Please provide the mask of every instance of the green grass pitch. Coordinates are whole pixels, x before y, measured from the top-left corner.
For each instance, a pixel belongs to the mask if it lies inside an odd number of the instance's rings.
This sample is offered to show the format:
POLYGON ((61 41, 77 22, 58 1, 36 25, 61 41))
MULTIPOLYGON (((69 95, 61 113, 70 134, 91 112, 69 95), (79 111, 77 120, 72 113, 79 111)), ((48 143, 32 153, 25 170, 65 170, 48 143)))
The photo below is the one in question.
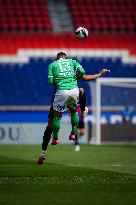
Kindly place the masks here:
POLYGON ((44 165, 40 166, 35 163, 36 160, 40 153, 40 145, 0 145, 0 205, 38 205, 42 204, 47 205, 103 205, 128 205, 136 205, 136 145, 105 145, 99 146, 85 145, 81 145, 81 152, 74 152, 74 145, 65 145, 49 146, 47 155, 47 159, 44 165))

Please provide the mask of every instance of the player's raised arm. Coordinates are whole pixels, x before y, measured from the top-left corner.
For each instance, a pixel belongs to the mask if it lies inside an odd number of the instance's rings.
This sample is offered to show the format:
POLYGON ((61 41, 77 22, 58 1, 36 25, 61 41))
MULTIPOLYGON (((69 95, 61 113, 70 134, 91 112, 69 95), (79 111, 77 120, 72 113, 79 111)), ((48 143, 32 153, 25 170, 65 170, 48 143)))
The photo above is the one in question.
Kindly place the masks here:
POLYGON ((95 79, 102 76, 103 75, 110 72, 110 70, 104 69, 102 69, 98 74, 90 75, 88 75, 84 74, 82 78, 83 80, 88 81, 95 79))

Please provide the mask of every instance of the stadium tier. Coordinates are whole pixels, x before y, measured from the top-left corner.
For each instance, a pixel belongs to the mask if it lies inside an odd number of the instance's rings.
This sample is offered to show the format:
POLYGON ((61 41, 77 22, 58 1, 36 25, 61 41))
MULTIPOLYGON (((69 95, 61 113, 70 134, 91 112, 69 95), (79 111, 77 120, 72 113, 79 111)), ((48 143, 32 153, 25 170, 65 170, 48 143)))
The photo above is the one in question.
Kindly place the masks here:
MULTIPOLYGON (((75 38, 74 33, 60 33, 62 34, 51 33, 47 34, 43 33, 39 34, 35 33, 30 33, 26 34, 22 33, 16 33, 14 34, 8 33, 6 34, 0 34, 0 54, 15 54, 19 52, 19 50, 24 48, 27 49, 31 48, 34 49, 39 48, 46 49, 67 49, 67 50, 72 48, 75 49, 106 49, 113 49, 121 51, 122 50, 127 50, 129 54, 136 54, 136 48, 135 44, 136 40, 136 35, 129 35, 125 34, 121 35, 109 35, 111 34, 103 35, 93 35, 89 34, 89 36, 86 40, 82 41, 78 39, 75 38)), ((49 58, 50 54, 50 53, 46 54, 49 58)), ((86 53, 85 54, 90 56, 90 54, 86 53)))
MULTIPOLYGON (((136 33, 136 0, 128 0, 130 1, 122 0, 118 1, 112 0, 111 1, 107 0, 102 1, 100 0, 71 0, 65 1, 61 0, 57 1, 52 0, 48 1, 42 0, 29 0, 31 1, 24 0, 20 1, 14 0, 0 0, 0 32, 14 32, 21 31, 25 32, 36 31, 34 32, 41 31, 47 32, 50 31, 54 31, 55 24, 58 24, 58 29, 61 24, 63 28, 64 27, 68 26, 66 22, 70 20, 70 15, 72 18, 72 22, 71 24, 76 28, 80 26, 85 26, 93 33, 136 33), (65 12, 63 13, 64 9, 69 15, 69 17, 65 16, 65 12), (59 19, 62 13, 65 18, 59 19), (58 5, 62 5, 63 9, 58 5)), ((61 29, 58 30, 61 32, 61 29)))
POLYGON ((112 0, 103 0, 105 1, 97 0, 69 0, 69 5, 71 9, 72 15, 74 20, 74 24, 75 28, 76 28, 82 25, 87 27, 91 32, 100 33, 124 33, 129 32, 127 33, 132 33, 136 32, 136 1, 132 0, 127 1, 123 0, 118 1, 112 0))

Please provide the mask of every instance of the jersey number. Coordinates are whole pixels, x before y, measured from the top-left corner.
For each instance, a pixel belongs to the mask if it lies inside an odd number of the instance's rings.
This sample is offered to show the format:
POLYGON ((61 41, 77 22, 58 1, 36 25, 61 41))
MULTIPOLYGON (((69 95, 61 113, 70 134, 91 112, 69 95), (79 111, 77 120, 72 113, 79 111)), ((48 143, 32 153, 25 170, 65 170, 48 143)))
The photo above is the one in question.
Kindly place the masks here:
POLYGON ((70 69, 71 71, 70 67, 71 69, 69 62, 62 62, 60 63, 59 64, 60 70, 60 74, 59 75, 63 76, 67 76, 71 75, 70 69))

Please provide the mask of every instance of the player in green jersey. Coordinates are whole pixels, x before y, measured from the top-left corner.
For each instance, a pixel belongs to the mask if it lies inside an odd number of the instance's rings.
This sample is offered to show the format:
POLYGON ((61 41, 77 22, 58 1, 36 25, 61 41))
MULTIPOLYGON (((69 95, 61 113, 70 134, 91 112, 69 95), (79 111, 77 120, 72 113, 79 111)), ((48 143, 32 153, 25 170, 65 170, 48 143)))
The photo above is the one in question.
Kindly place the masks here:
POLYGON ((67 59, 65 53, 62 52, 57 55, 57 60, 50 64, 48 68, 48 80, 49 84, 52 84, 56 86, 56 90, 55 97, 53 103, 54 117, 52 123, 53 134, 53 138, 52 145, 60 144, 59 143, 58 138, 58 134, 60 127, 60 121, 63 113, 67 107, 69 107, 71 115, 71 120, 72 128, 71 133, 69 137, 69 140, 75 140, 75 136, 78 123, 78 114, 76 111, 76 107, 79 96, 79 90, 77 84, 77 79, 75 73, 76 72, 78 72, 78 75, 82 78, 85 72, 81 65, 76 61, 72 59, 67 59))
MULTIPOLYGON (((52 104, 49 112, 48 119, 48 123, 43 136, 42 149, 41 154, 37 161, 37 164, 43 164, 46 158, 46 153, 49 142, 51 138, 52 132, 52 123, 54 116, 53 104, 52 104)), ((75 75, 78 80, 82 79, 86 81, 87 80, 91 80, 97 78, 101 76, 107 72, 109 72, 107 69, 103 69, 100 73, 93 75, 81 75, 81 73, 77 70, 79 69, 76 69, 74 75, 75 73, 75 75)), ((79 99, 81 110, 83 110, 84 111, 86 103, 86 99, 84 99, 85 97, 81 92, 79 95, 79 99)), ((65 59, 66 58, 66 54, 62 52, 61 52, 57 54, 57 59, 58 61, 61 57, 62 55, 65 59)), ((54 85, 52 72, 51 70, 49 77, 49 82, 50 80, 52 85, 53 83, 54 85)), ((78 63, 77 66, 79 66, 81 68, 83 67, 78 63)), ((50 65, 49 65, 49 66, 53 67, 50 65)))
MULTIPOLYGON (((52 122, 53 138, 52 145, 60 144, 59 143, 58 138, 58 134, 60 127, 60 123, 62 115, 62 114, 68 106, 69 107, 71 115, 71 120, 72 128, 71 133, 69 137, 69 140, 75 140, 75 135, 77 130, 78 120, 78 114, 76 110, 77 103, 79 96, 79 90, 77 84, 77 77, 76 77, 78 74, 78 78, 86 80, 90 80, 101 76, 103 74, 101 73, 93 75, 85 75, 85 72, 81 65, 75 60, 66 58, 66 54, 62 52, 61 52, 57 54, 57 60, 50 64, 48 68, 48 80, 49 84, 52 84, 56 86, 56 90, 55 97, 53 103, 54 117, 52 122)), ((110 72, 107 69, 103 70, 103 73, 110 72)))

